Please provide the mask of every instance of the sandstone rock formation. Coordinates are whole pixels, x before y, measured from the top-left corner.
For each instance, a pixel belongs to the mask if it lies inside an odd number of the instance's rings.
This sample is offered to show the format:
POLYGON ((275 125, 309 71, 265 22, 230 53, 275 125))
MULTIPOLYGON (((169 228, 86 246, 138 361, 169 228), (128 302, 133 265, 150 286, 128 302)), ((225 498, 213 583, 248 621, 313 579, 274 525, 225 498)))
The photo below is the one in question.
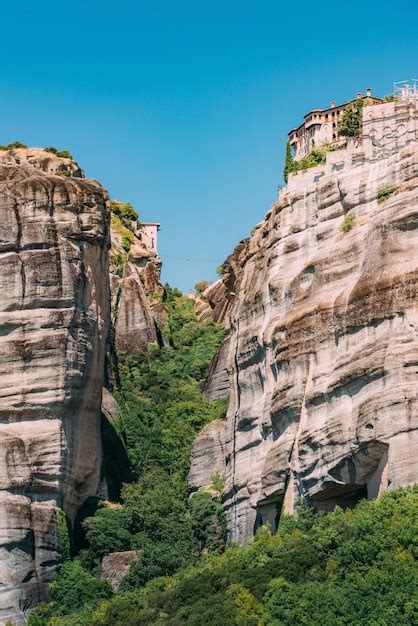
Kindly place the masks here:
POLYGON ((101 461, 100 408, 106 343, 110 312, 107 248, 109 244, 107 194, 97 182, 84 179, 81 169, 70 159, 63 159, 42 150, 18 149, 0 152, 0 257, 1 261, 0 348, 0 621, 12 620, 22 625, 29 609, 46 597, 47 586, 60 560, 60 547, 56 521, 58 507, 63 509, 71 522, 84 499, 97 491, 101 461))
POLYGON ((101 567, 101 578, 109 582, 115 592, 116 591, 124 577, 126 576, 133 562, 139 558, 139 552, 131 550, 129 551, 117 552, 111 553, 103 557, 101 567))
POLYGON ((216 420, 206 425, 196 439, 193 446, 193 460, 188 477, 189 483, 192 488, 203 488, 207 490, 211 488, 213 480, 213 476, 216 474, 224 475, 225 471, 224 461, 225 455, 225 436, 226 422, 221 420, 216 420))
POLYGON ((109 423, 113 424, 115 421, 119 411, 119 407, 118 403, 114 397, 109 390, 105 387, 103 387, 102 392, 102 397, 101 410, 103 415, 109 423))
POLYGON ((114 215, 112 217, 111 237, 112 243, 110 254, 110 281, 112 297, 112 318, 115 329, 115 347, 118 352, 130 354, 136 350, 145 351, 149 344, 162 341, 161 330, 164 323, 164 309, 162 302, 163 289, 160 283, 161 260, 155 251, 147 247, 145 243, 140 239, 142 233, 133 225, 130 234, 132 242, 128 253, 124 248, 121 231, 123 227, 114 215))
POLYGON ((326 165, 292 176, 276 203, 250 236, 235 283, 226 360, 231 397, 223 439, 216 438, 208 426, 194 445, 190 479, 194 487, 209 485, 213 465, 219 468, 227 481, 223 498, 232 539, 244 543, 262 522, 269 521, 275 528, 281 509, 291 513, 299 496, 325 511, 338 504, 349 506, 362 497, 374 498, 383 490, 418 481, 418 417, 417 394, 418 370, 418 255, 418 110, 416 101, 402 101, 365 109, 362 140, 340 151, 328 153, 326 165))
POLYGON ((200 319, 210 317, 216 322, 223 325, 227 335, 225 340, 210 366, 206 383, 203 391, 209 401, 226 398, 229 394, 229 380, 227 368, 227 358, 229 347, 229 336, 231 325, 231 312, 235 298, 236 281, 241 272, 249 240, 245 239, 238 244, 232 253, 222 265, 222 279, 215 282, 206 289, 202 296, 207 305, 207 309, 201 314, 200 319))

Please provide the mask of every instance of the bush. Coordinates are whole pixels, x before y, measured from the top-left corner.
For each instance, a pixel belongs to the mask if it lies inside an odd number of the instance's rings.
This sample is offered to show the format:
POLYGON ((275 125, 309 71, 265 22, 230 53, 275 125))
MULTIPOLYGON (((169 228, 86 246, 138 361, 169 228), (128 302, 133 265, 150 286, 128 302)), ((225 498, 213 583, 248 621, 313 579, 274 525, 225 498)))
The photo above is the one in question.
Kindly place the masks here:
MULTIPOLYGON (((150 624, 158 624, 158 616, 164 613, 167 624, 221 624, 264 623, 269 625, 322 624, 329 626, 355 624, 398 624, 409 626, 418 623, 417 578, 418 537, 416 531, 416 517, 418 513, 418 486, 387 493, 377 502, 363 501, 353 510, 336 509, 332 514, 314 516, 310 510, 300 523, 299 517, 286 520, 275 536, 264 530, 248 548, 229 547, 223 556, 203 560, 196 566, 175 575, 164 588, 145 590, 144 600, 150 624)), ((137 614, 138 624, 144 613, 141 609, 137 614)))
MULTIPOLYGON (((28 620, 28 626, 41 626, 49 624, 60 624, 60 620, 55 622, 56 616, 61 617, 82 611, 86 607, 95 607, 100 600, 112 597, 112 590, 108 583, 97 578, 81 567, 78 561, 68 561, 62 566, 56 579, 49 584, 51 602, 47 604, 42 602, 28 620)), ((75 624, 80 623, 74 619, 67 623, 75 624)), ((86 625, 90 622, 85 621, 86 625)))
POLYGON ((129 231, 124 231, 122 234, 122 239, 121 244, 123 249, 127 252, 129 252, 133 241, 134 239, 133 234, 129 231))
POLYGON ((67 150, 58 150, 54 147, 53 146, 49 146, 49 147, 44 148, 45 151, 54 154, 59 157, 64 158, 73 159, 73 157, 71 153, 67 150))
POLYGON ((226 519, 220 501, 211 497, 209 493, 203 491, 199 491, 191 496, 189 503, 189 509, 192 519, 193 535, 200 552, 207 552, 222 553, 225 547, 227 536, 227 528, 226 519))
MULTIPOLYGON (((193 529, 193 516, 189 506, 187 480, 191 447, 196 436, 205 424, 224 415, 226 408, 223 401, 208 402, 203 396, 198 382, 206 376, 209 364, 224 336, 223 329, 211 321, 198 323, 194 301, 166 285, 165 292, 165 305, 168 313, 165 334, 171 345, 161 348, 155 345, 146 352, 119 356, 120 387, 116 394, 121 407, 116 426, 125 444, 136 482, 125 486, 122 491, 123 507, 117 511, 103 507, 84 521, 86 547, 80 555, 85 565, 94 571, 103 555, 111 551, 133 548, 141 551, 141 556, 124 583, 126 588, 142 585, 155 576, 167 575, 197 558, 200 551, 193 529)), ((220 505, 215 503, 208 508, 214 524, 220 505)))
POLYGON ((125 227, 130 229, 132 221, 138 221, 138 214, 130 203, 124 203, 113 199, 110 203, 110 208, 113 214, 117 216, 125 227))
POLYGON ((298 161, 294 161, 288 162, 287 166, 286 175, 292 172, 305 171, 310 168, 325 164, 326 160, 326 150, 324 149, 313 148, 309 155, 302 159, 298 161))
POLYGON ((314 167, 325 164, 326 160, 326 151, 314 148, 313 148, 310 154, 302 160, 294 162, 294 171, 303 171, 308 169, 314 167))
POLYGON ((65 149, 64 150, 60 150, 56 153, 58 157, 70 159, 72 160, 73 158, 72 154, 69 151, 65 149))
POLYGON ((378 203, 381 204, 385 202, 392 195, 394 191, 393 189, 386 185, 382 186, 378 190, 376 198, 378 203))
POLYGON ((127 259, 127 255, 122 253, 115 253, 112 258, 111 256, 111 261, 115 264, 116 268, 116 272, 119 277, 122 277, 123 273, 124 266, 127 259))
POLYGON ((194 290, 195 288, 195 294, 199 296, 203 294, 203 293, 207 288, 209 286, 209 282, 206 280, 204 280, 197 283, 196 284, 194 290))
POLYGON ((355 221, 355 215, 354 213, 350 211, 345 216, 343 221, 341 225, 341 229, 343 233, 347 233, 348 232, 353 228, 355 221))
POLYGON ((65 562, 71 558, 71 545, 69 525, 67 517, 63 510, 59 508, 56 513, 56 518, 57 530, 62 561, 65 562))
POLYGON ((136 484, 124 486, 123 494, 125 515, 129 521, 134 548, 140 551, 140 559, 133 564, 128 575, 121 584, 121 589, 130 589, 141 586, 156 577, 170 575, 183 566, 188 564, 197 558, 198 551, 193 539, 192 519, 187 510, 186 489, 178 479, 170 476, 160 469, 149 470, 136 484))
POLYGON ((212 489, 219 494, 221 494, 224 489, 225 485, 225 481, 223 476, 218 472, 216 472, 211 476, 212 484, 212 489))
POLYGON ((87 571, 76 561, 72 561, 64 564, 61 568, 58 576, 50 585, 50 598, 53 604, 55 613, 59 615, 65 615, 75 612, 81 608, 86 604, 96 604, 99 599, 111 597, 112 593, 110 585, 106 582, 99 579, 93 576, 87 571))
POLYGON ((0 150, 4 150, 2 151, 15 149, 22 148, 27 148, 28 146, 18 141, 14 141, 14 142, 7 144, 9 145, 4 145, 0 146, 0 150))
POLYGON ((100 561, 106 555, 112 552, 124 551, 131 549, 132 540, 124 509, 116 509, 107 507, 102 504, 92 517, 87 517, 82 524, 85 532, 85 537, 89 546, 89 550, 93 553, 94 557, 100 561))

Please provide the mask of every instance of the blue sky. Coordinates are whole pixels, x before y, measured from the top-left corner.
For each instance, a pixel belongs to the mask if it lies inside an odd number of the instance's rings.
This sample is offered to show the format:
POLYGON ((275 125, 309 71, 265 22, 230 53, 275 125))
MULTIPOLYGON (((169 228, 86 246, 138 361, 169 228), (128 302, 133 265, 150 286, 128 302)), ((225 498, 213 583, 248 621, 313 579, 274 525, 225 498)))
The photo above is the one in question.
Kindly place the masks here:
POLYGON ((90 177, 100 180, 114 198, 132 202, 144 221, 161 221, 160 252, 164 261, 163 279, 186 290, 202 279, 215 280, 215 268, 266 214, 282 181, 283 154, 288 130, 299 123, 309 108, 327 106, 330 100, 343 101, 370 86, 377 95, 389 93, 393 81, 418 76, 418 39, 416 32, 418 9, 417 0, 345 2, 221 2, 103 1, 87 0, 27 2, 2 5, 0 96, 0 144, 17 139, 35 146, 53 145, 70 149, 90 177))

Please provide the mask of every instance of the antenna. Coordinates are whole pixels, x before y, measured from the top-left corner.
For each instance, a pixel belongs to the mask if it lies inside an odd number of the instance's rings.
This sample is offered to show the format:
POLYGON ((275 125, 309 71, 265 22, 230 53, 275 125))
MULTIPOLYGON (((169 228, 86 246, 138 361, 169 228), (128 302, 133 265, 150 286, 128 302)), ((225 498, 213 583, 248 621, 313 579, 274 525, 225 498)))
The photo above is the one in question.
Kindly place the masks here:
POLYGON ((394 82, 393 84, 394 90, 394 96, 399 99, 404 100, 408 100, 412 99, 414 100, 418 100, 418 79, 416 78, 407 80, 394 82))

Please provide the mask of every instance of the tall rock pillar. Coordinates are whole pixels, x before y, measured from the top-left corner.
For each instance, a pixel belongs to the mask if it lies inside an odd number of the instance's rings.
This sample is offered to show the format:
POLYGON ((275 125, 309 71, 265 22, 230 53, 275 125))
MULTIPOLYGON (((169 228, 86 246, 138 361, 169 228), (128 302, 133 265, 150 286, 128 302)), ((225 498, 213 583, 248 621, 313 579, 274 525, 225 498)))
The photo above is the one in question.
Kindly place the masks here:
POLYGON ((10 619, 22 625, 30 608, 46 597, 47 585, 60 561, 60 540, 57 525, 58 510, 62 508, 71 523, 80 504, 97 489, 101 464, 100 405, 110 308, 107 250, 109 245, 107 194, 97 182, 86 180, 77 165, 71 159, 61 159, 44 151, 19 149, 0 153, 0 544, 0 623, 10 619))

